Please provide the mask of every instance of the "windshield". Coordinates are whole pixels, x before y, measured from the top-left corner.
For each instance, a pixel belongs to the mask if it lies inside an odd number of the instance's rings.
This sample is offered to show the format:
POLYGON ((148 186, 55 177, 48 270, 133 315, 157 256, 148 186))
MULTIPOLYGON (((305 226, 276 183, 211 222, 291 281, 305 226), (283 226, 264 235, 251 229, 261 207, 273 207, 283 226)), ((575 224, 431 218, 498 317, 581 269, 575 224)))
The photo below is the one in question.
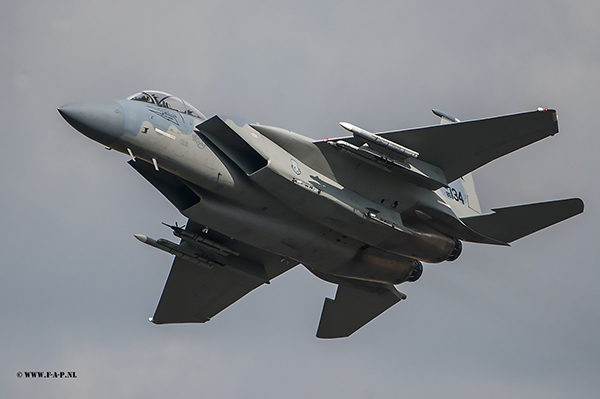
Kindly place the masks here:
POLYGON ((136 93, 126 99, 130 100, 144 102, 156 105, 157 106, 174 110, 184 114, 187 114, 205 120, 206 118, 202 113, 193 106, 179 98, 164 92, 156 91, 148 91, 150 90, 136 93))

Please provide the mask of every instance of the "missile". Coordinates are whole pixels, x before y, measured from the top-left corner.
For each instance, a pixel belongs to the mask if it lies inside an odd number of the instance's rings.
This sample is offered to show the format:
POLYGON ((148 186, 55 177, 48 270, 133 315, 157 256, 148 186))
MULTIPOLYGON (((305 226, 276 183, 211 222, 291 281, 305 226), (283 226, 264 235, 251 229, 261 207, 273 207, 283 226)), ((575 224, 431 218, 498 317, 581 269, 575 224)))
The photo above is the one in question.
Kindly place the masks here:
POLYGON ((206 268, 211 269, 218 264, 209 260, 199 256, 188 249, 180 246, 180 245, 165 239, 161 239, 155 240, 142 234, 134 234, 135 238, 141 242, 161 250, 172 254, 192 263, 197 264, 206 268))
POLYGON ((449 115, 441 111, 434 109, 432 109, 432 112, 437 116, 448 122, 459 122, 461 121, 457 118, 449 115))
MULTIPOLYGON (((212 260, 205 257, 198 253, 195 253, 193 248, 182 246, 165 239, 161 239, 155 240, 142 234, 134 234, 135 238, 144 243, 151 246, 174 255, 189 262, 199 265, 206 268, 211 269, 216 266, 226 267, 230 267, 238 272, 256 279, 261 283, 269 284, 269 278, 265 269, 261 263, 248 259, 240 257, 234 257, 228 258, 227 263, 222 263, 217 259, 212 260)), ((178 226, 169 226, 178 228, 182 229, 178 226)))
POLYGON ((353 135, 357 138, 389 151, 404 158, 411 157, 418 158, 419 153, 394 142, 346 122, 340 122, 339 124, 345 129, 353 133, 353 135))
POLYGON ((329 144, 333 146, 348 152, 356 157, 368 162, 376 166, 380 167, 389 172, 390 170, 387 166, 388 164, 397 162, 392 159, 389 159, 383 155, 372 150, 368 145, 364 145, 360 147, 356 146, 352 144, 342 140, 336 141, 328 141, 329 144))
POLYGON ((178 226, 174 226, 163 222, 162 224, 172 229, 174 235, 187 241, 193 243, 199 243, 209 247, 209 249, 218 251, 236 256, 240 255, 239 253, 227 247, 213 241, 198 234, 187 231, 183 228, 178 226))

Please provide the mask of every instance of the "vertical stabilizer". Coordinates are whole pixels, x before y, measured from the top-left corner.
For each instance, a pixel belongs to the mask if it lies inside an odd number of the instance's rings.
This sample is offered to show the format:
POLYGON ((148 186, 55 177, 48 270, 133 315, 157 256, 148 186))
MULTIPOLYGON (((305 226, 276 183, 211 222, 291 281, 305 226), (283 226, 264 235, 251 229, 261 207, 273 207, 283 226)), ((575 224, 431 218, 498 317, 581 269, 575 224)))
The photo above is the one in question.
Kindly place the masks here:
POLYGON ((469 173, 461 178, 462 185, 465 191, 467 199, 467 204, 470 209, 474 211, 478 214, 482 213, 478 197, 475 189, 475 185, 472 173, 469 173))
POLYGON ((459 218, 474 216, 480 215, 482 213, 475 187, 475 186, 472 174, 468 174, 449 184, 448 188, 442 188, 437 191, 437 193, 459 218))
MULTIPOLYGON (((449 184, 449 188, 443 188, 439 190, 439 193, 445 201, 459 217, 463 217, 479 215, 482 213, 478 197, 476 193, 475 186, 472 174, 470 173, 456 180, 449 184)), ((440 125, 448 124, 461 121, 457 118, 449 115, 441 111, 435 109, 431 111, 440 118, 440 125)))

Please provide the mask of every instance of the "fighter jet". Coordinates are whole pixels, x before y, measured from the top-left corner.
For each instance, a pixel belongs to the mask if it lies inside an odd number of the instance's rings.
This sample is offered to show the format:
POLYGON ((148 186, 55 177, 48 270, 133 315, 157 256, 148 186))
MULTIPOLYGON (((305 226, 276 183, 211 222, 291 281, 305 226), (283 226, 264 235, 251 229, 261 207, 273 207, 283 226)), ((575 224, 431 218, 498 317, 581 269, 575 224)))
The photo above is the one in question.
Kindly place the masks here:
POLYGON ((64 105, 57 110, 69 124, 89 138, 130 157, 129 164, 172 203, 188 220, 185 226, 165 224, 179 238, 178 242, 135 234, 137 240, 175 256, 164 290, 151 321, 156 324, 183 323, 204 323, 253 290, 300 263, 319 278, 337 285, 335 299, 325 298, 316 337, 325 338, 347 337, 407 296, 394 287, 400 283, 417 281, 423 272, 423 264, 457 260, 464 242, 508 246, 511 242, 583 212, 583 200, 576 198, 499 208, 482 213, 471 172, 496 159, 559 132, 556 110, 541 108, 533 111, 465 122, 434 109, 441 123, 433 126, 373 133, 346 122, 339 123, 348 133, 342 137, 314 140, 279 127, 244 123, 216 115, 209 118, 182 99, 159 91, 142 91, 124 100, 83 102, 64 105))

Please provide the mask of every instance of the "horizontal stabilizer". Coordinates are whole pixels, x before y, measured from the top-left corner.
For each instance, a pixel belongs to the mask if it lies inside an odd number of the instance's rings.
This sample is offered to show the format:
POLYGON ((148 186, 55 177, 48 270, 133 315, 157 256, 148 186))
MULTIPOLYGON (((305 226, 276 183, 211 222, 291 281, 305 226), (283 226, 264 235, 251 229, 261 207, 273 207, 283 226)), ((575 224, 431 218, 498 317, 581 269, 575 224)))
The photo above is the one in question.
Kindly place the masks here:
POLYGON ((582 200, 578 198, 569 199, 522 205, 491 210, 495 213, 478 216, 464 218, 460 219, 470 228, 481 234, 495 239, 501 241, 509 243, 583 212, 584 205, 582 200))
POLYGON ((317 338, 340 338, 349 336, 393 305, 407 296, 397 291, 392 285, 374 284, 354 284, 350 285, 339 285, 336 294, 335 300, 326 297, 317 333, 317 338))

